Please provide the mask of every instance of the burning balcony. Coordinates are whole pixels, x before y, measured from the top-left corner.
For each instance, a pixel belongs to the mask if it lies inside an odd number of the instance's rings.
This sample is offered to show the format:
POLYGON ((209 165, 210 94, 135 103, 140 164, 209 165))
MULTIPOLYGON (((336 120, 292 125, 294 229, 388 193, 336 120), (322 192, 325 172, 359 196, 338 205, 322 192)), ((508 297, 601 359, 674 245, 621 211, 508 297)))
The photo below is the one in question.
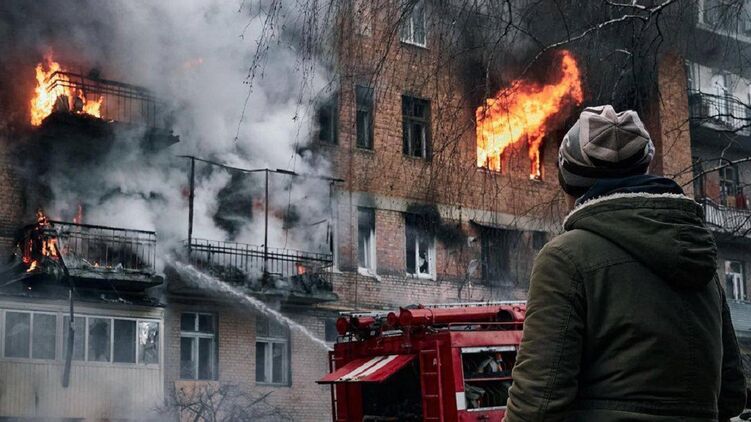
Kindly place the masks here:
POLYGON ((722 205, 716 203, 710 199, 702 197, 699 201, 704 211, 705 221, 709 227, 715 231, 737 237, 747 237, 751 238, 751 210, 722 205))
POLYGON ((694 91, 689 91, 689 113, 690 117, 693 121, 709 128, 725 132, 733 132, 739 135, 747 136, 751 135, 751 107, 738 99, 729 95, 723 96, 715 95, 694 91))
POLYGON ((269 297, 284 297, 290 301, 309 303, 337 300, 337 296, 332 292, 331 274, 333 259, 331 254, 325 254, 259 246, 233 242, 198 239, 185 242, 191 264, 226 282, 246 287, 253 294, 269 297))
POLYGON ((70 278, 77 286, 94 288, 126 290, 141 290, 161 284, 162 278, 156 274, 156 236, 155 232, 48 220, 40 213, 37 223, 24 228, 19 244, 21 259, 26 270, 25 277, 50 276, 54 278, 70 278))

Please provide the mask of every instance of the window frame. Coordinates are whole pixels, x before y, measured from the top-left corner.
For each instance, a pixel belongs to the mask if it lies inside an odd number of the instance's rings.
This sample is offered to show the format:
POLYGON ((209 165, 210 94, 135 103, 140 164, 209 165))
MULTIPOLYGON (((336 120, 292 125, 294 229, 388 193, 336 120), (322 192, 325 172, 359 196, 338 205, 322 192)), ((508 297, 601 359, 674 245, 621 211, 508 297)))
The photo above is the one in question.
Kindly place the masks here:
POLYGON ((268 317, 261 315, 256 315, 256 330, 255 349, 257 352, 258 343, 263 343, 267 346, 264 349, 265 353, 264 360, 264 380, 258 380, 256 367, 256 385, 284 387, 291 386, 291 331, 288 326, 283 324, 274 322, 268 317), (281 382, 273 382, 274 375, 273 370, 273 346, 280 343, 283 347, 282 376, 283 378, 281 382), (281 337, 273 337, 271 333, 271 328, 274 323, 279 324, 285 332, 281 337), (258 326, 260 321, 266 321, 268 335, 259 335, 258 326))
POLYGON ((426 11, 427 3, 423 0, 418 0, 413 3, 408 15, 405 13, 404 19, 400 26, 399 35, 400 42, 409 45, 411 45, 427 49, 428 30, 427 25, 426 11), (421 10, 421 16, 424 34, 422 43, 417 40, 415 26, 416 10, 421 10))
POLYGON ((208 312, 192 311, 188 312, 180 312, 180 339, 178 347, 179 360, 178 373, 178 379, 182 380, 209 381, 218 379, 218 362, 217 321, 216 314, 208 312), (183 338, 191 338, 191 354, 195 357, 194 378, 184 378, 182 374, 182 358, 181 351, 183 338), (212 339, 211 348, 211 355, 209 360, 211 367, 211 376, 208 378, 200 378, 200 339, 212 339), (186 314, 191 314, 195 316, 194 323, 195 331, 184 331, 182 328, 182 317, 186 314), (200 324, 199 315, 211 316, 212 320, 212 332, 200 331, 200 324))
POLYGON ((735 165, 727 165, 718 170, 719 175, 720 193, 721 204, 735 209, 737 204, 729 204, 728 199, 729 196, 737 197, 740 183, 738 169, 735 165))
POLYGON ((355 98, 355 146, 359 149, 369 151, 374 151, 374 134, 375 112, 375 89, 369 85, 355 84, 354 94, 355 98), (366 112, 368 113, 368 127, 363 129, 362 133, 368 135, 367 143, 362 143, 360 137, 360 122, 359 113, 366 112), (360 96, 357 94, 361 92, 361 90, 369 90, 369 101, 359 101, 360 96))
POLYGON ((58 360, 58 355, 57 344, 59 340, 59 322, 58 313, 54 312, 14 309, 6 309, 0 309, 2 314, 0 320, 0 333, 2 334, 0 340, 1 344, 0 353, 0 359, 12 361, 20 360, 23 361, 50 362, 58 360), (12 357, 6 356, 6 321, 8 312, 24 314, 29 314, 29 334, 28 355, 23 357, 12 357), (55 317, 55 335, 54 358, 34 358, 33 344, 34 344, 34 314, 51 315, 55 317))
POLYGON ((339 144, 339 92, 334 92, 322 99, 318 104, 316 111, 316 117, 318 125, 316 132, 316 142, 321 144, 334 146, 339 144), (321 139, 322 130, 321 117, 324 111, 330 113, 326 123, 331 127, 329 129, 330 133, 328 139, 321 139))
POLYGON ((403 147, 402 151, 404 155, 414 158, 420 158, 425 160, 429 160, 431 156, 431 103, 429 99, 416 96, 404 93, 402 96, 402 131, 403 147), (415 140, 410 136, 414 133, 410 130, 416 123, 422 126, 421 140, 421 155, 416 155, 412 153, 415 140), (425 116, 419 117, 414 114, 414 110, 417 103, 422 103, 425 110, 425 116), (411 114, 405 114, 406 109, 411 114))
POLYGON ((375 208, 363 207, 356 207, 357 229, 357 249, 358 247, 357 256, 357 262, 358 270, 370 273, 375 273, 377 269, 376 237, 376 215, 375 208), (367 212, 371 214, 372 225, 369 232, 367 253, 362 254, 366 260, 366 266, 361 265, 360 258, 360 212, 367 212))
MULTIPOLYGON (((164 325, 163 320, 155 317, 117 316, 111 316, 95 313, 75 313, 73 317, 85 319, 83 325, 84 329, 83 333, 76 331, 75 339, 83 339, 83 360, 72 359, 73 364, 86 366, 108 366, 157 369, 161 368, 163 360, 163 335, 164 325), (88 360, 88 354, 89 318, 104 319, 109 319, 111 324, 110 337, 110 355, 108 361, 98 361, 88 360), (115 319, 134 321, 136 322, 135 346, 136 350, 135 362, 114 362, 114 323, 115 319), (152 322, 158 325, 158 363, 142 364, 138 348, 138 327, 141 322, 152 322)), ((0 310, 0 360, 5 361, 28 362, 61 362, 66 360, 66 338, 68 327, 65 323, 66 317, 70 317, 69 312, 50 310, 31 310, 3 307, 0 310), (47 314, 55 316, 55 359, 33 358, 33 345, 30 344, 29 357, 5 357, 5 324, 7 312, 47 314)), ((30 341, 33 342, 33 316, 30 320, 30 341)))
POLYGON ((435 234, 427 230, 418 223, 420 216, 415 214, 405 213, 405 271, 408 276, 418 278, 428 279, 432 280, 436 279, 436 239, 435 234), (429 242, 428 251, 428 273, 421 273, 419 269, 419 264, 421 235, 427 237, 429 242), (414 231, 415 235, 414 239, 415 243, 414 247, 415 273, 410 272, 407 264, 406 257, 408 250, 409 235, 410 225, 414 231))

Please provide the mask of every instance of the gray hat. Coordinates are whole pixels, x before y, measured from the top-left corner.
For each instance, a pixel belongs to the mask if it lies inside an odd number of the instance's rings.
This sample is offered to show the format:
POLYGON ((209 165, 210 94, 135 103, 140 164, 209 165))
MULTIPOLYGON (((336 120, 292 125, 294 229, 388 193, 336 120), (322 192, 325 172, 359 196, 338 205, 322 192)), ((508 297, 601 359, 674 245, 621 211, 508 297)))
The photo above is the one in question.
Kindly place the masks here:
POLYGON ((618 178, 635 175, 645 174, 655 152, 654 145, 637 113, 631 109, 617 113, 610 104, 596 107, 589 107, 584 110, 577 121, 567 133, 560 146, 558 159, 559 180, 564 191, 574 196, 580 196, 600 178, 618 178))

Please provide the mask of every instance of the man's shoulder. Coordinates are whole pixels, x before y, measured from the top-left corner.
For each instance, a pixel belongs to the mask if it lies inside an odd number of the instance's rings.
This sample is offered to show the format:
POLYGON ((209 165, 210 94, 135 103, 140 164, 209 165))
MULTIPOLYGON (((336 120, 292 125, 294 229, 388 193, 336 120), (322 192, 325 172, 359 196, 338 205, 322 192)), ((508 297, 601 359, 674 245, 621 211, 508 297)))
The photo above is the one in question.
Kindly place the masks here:
POLYGON ((613 243, 605 238, 590 231, 579 229, 573 229, 555 237, 541 250, 540 255, 551 254, 562 255, 576 265, 590 266, 596 264, 600 261, 611 261, 615 259, 624 258, 628 256, 623 250, 613 243))

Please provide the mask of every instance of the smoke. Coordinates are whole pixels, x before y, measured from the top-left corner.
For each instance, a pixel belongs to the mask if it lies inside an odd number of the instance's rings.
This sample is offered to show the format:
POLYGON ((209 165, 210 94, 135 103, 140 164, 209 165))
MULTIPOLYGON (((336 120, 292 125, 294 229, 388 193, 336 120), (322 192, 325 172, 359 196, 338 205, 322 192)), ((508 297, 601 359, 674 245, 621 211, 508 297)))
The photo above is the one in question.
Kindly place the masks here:
MULTIPOLYGON (((50 190, 43 204, 52 218, 70 218, 71 211, 84 204, 84 223, 157 230, 161 244, 170 248, 187 236, 187 209, 188 163, 178 155, 193 155, 243 168, 284 168, 307 174, 328 174, 328 164, 299 153, 311 136, 316 98, 329 86, 329 75, 314 58, 314 50, 326 42, 326 19, 330 12, 328 3, 284 1, 117 1, 105 2, 78 0, 63 6, 51 0, 33 2, 7 1, 0 4, 0 45, 7 54, 1 69, 16 68, 15 77, 33 79, 33 65, 49 53, 67 69, 84 73, 96 67, 104 78, 147 86, 164 102, 159 108, 169 116, 170 126, 181 142, 165 148, 153 148, 143 143, 144 128, 116 129, 98 154, 72 154, 47 158, 44 168, 28 162, 28 176, 40 177, 50 190)), ((236 199, 229 181, 239 178, 243 189, 239 192, 256 202, 264 198, 263 175, 239 175, 218 167, 196 163, 195 237, 262 244, 263 221, 256 209, 247 209, 241 225, 230 229, 217 218, 217 212, 236 199)), ((328 217, 328 184, 324 180, 270 174, 270 247, 316 248, 323 241, 285 230, 284 221, 290 210, 304 205, 306 218, 297 222, 302 228, 328 217)), ((31 97, 31 88, 22 83, 24 95, 31 97)))

